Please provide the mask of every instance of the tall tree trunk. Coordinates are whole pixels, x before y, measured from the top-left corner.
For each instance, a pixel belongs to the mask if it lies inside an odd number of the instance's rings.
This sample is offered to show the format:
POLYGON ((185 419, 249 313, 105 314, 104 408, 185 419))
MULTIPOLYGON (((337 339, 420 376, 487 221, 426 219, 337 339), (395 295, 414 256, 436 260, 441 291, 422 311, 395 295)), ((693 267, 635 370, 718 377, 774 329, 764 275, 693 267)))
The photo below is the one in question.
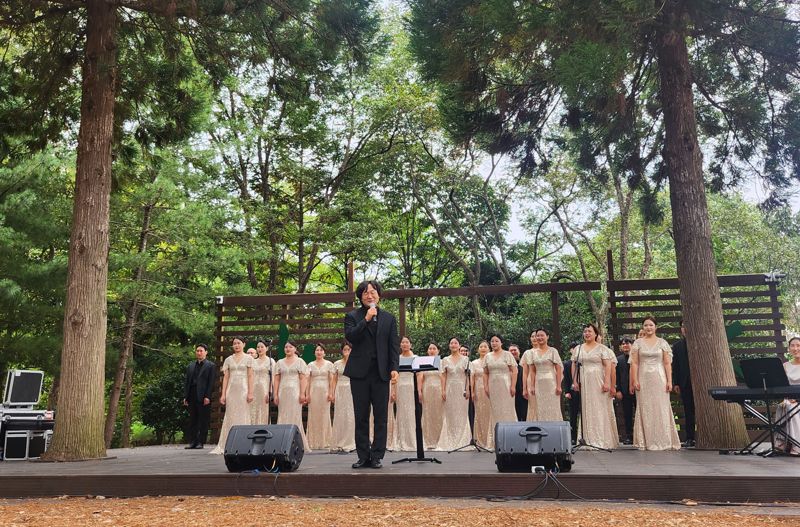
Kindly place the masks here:
POLYGON ((697 443, 701 448, 735 448, 746 444, 747 437, 742 413, 738 406, 714 401, 707 393, 711 386, 731 386, 736 384, 724 327, 722 307, 711 243, 711 232, 705 193, 701 153, 698 143, 691 76, 686 43, 687 33, 686 5, 682 1, 666 0, 656 36, 656 42, 666 136, 663 155, 668 171, 678 276, 680 283, 680 294, 686 329, 692 380, 696 403, 698 428, 697 443))
MULTIPOLYGON (((141 307, 138 298, 134 297, 126 310, 122 345, 115 376, 110 395, 105 425, 104 438, 106 448, 110 448, 113 437, 121 392, 126 373, 126 369, 133 351, 134 335, 141 307)), ((151 202, 145 204, 142 208, 142 225, 137 250, 138 255, 144 254, 147 250, 152 214, 155 204, 151 202)), ((141 263, 137 267, 133 277, 134 284, 141 283, 145 273, 145 264, 141 263)))
POLYGON ((131 354, 129 361, 125 369, 125 377, 124 381, 125 389, 125 401, 123 417, 123 422, 121 428, 121 446, 128 449, 131 445, 130 436, 131 431, 132 413, 133 387, 133 380, 134 366, 133 355, 131 354))
POLYGON ((81 121, 78 140, 74 205, 69 252, 61 364, 61 382, 53 440, 45 458, 57 460, 79 460, 105 457, 106 451, 103 436, 105 347, 107 324, 107 292, 109 233, 109 207, 111 183, 111 153, 117 68, 116 45, 117 14, 115 5, 104 0, 87 0, 86 45, 83 72, 81 107, 81 121))
POLYGON ((127 376, 127 369, 133 348, 134 334, 140 308, 138 300, 134 299, 126 311, 122 345, 120 353, 116 372, 110 395, 105 424, 104 439, 106 448, 110 448, 113 437, 121 394, 123 386, 124 380, 127 376))

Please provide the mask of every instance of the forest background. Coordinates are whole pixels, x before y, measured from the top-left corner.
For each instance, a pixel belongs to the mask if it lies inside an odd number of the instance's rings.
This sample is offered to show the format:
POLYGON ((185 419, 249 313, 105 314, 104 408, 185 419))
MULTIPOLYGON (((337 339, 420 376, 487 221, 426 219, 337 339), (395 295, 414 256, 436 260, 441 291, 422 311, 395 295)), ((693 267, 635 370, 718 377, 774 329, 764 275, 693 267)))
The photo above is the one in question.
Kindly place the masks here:
MULTIPOLYGON (((176 440, 184 416, 180 407, 182 372, 196 342, 213 342, 215 296, 345 291, 348 263, 354 263, 357 280, 378 277, 388 289, 547 282, 557 276, 571 280, 606 280, 606 249, 614 253, 616 278, 676 277, 675 250, 666 180, 658 177, 663 124, 656 113, 645 114, 638 137, 636 167, 618 149, 571 125, 568 107, 556 101, 538 146, 536 170, 497 149, 458 140, 439 86, 424 75, 414 52, 406 4, 385 3, 370 7, 361 27, 365 41, 326 57, 325 40, 290 25, 267 40, 249 42, 247 59, 196 47, 198 42, 178 32, 171 34, 146 13, 126 12, 119 53, 120 79, 113 149, 106 368, 107 404, 113 405, 111 445, 176 440), (270 60, 276 49, 304 60, 270 60), (324 68, 304 64, 325 55, 324 68)), ((81 32, 78 21, 67 16, 50 19, 50 32, 13 33, 0 28, 0 366, 44 369, 50 402, 56 390, 62 344, 66 274, 73 199, 80 104, 80 53, 69 38, 81 32)), ((712 125, 717 108, 700 96, 697 103, 706 168, 714 254, 719 274, 786 272, 781 288, 788 334, 800 332, 800 213, 791 188, 759 188, 760 153, 733 167, 716 164, 725 143, 712 125)), ((432 341, 444 348, 451 335, 473 348, 492 331, 525 348, 531 329, 550 324, 550 296, 532 294, 480 299, 413 299, 408 305, 408 333, 418 354, 432 341)), ((569 293, 562 298, 561 325, 565 341, 576 339, 585 321, 607 322, 604 296, 569 293)), ((563 65, 565 74, 580 77, 591 64, 578 58, 563 65)), ((748 103, 743 94, 728 103, 748 103)))

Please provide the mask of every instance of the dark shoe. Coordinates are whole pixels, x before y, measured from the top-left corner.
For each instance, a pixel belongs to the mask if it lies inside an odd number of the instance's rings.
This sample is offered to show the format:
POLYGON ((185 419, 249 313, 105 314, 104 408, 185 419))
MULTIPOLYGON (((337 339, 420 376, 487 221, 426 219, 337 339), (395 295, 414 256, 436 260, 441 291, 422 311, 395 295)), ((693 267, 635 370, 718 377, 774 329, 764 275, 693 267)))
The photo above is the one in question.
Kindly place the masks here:
POLYGON ((352 464, 352 468, 355 469, 366 468, 370 466, 371 466, 370 460, 359 459, 357 462, 352 464))
POLYGON ((622 441, 623 446, 624 445, 632 445, 632 440, 628 438, 627 438, 622 441))
POLYGON ((197 447, 197 443, 192 443, 185 447, 185 449, 195 449, 197 447))
POLYGON ((199 443, 194 446, 194 449, 203 449, 204 447, 205 446, 201 443, 199 443))
POLYGON ((686 448, 690 448, 695 447, 695 440, 687 440, 682 443, 682 447, 686 448))
POLYGON ((370 464, 370 468, 377 469, 379 469, 383 467, 382 463, 380 459, 373 459, 370 464))

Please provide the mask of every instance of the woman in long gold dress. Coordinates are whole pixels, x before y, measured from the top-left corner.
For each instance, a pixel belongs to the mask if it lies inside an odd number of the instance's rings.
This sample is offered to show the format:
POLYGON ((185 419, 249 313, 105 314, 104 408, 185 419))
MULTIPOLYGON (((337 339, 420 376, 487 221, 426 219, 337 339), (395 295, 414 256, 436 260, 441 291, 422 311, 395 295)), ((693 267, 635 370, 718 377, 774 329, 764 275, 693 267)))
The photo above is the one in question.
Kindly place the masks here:
POLYGON ((228 434, 232 426, 250 424, 250 405, 253 400, 253 358, 244 352, 245 340, 240 337, 234 337, 232 341, 233 353, 225 359, 221 370, 224 376, 222 390, 219 402, 225 407, 225 413, 218 443, 216 447, 209 453, 213 454, 223 454, 228 434))
MULTIPOLYGON (((426 371, 417 374, 417 384, 419 400, 422 406, 422 425, 424 448, 428 450, 435 449, 442 429, 443 413, 443 391, 441 371, 426 371)), ((439 355, 439 347, 432 342, 428 347, 427 352, 428 356, 434 356, 439 355)))
POLYGON ((523 385, 528 394, 529 406, 527 420, 548 421, 562 421, 561 400, 563 373, 563 366, 558 350, 548 345, 549 333, 544 328, 538 328, 531 335, 532 348, 525 351, 521 360, 525 377, 523 385))
POLYGON ((599 331, 595 325, 590 323, 583 327, 583 343, 571 350, 573 362, 572 366, 573 390, 581 393, 581 421, 579 435, 587 444, 601 448, 612 449, 619 447, 619 441, 615 415, 613 408, 613 400, 609 394, 614 392, 611 383, 611 372, 614 355, 610 349, 598 342, 599 331))
POLYGON ((350 388, 350 379, 344 375, 344 370, 351 351, 350 343, 344 343, 341 348, 342 359, 338 360, 334 363, 335 373, 333 377, 331 391, 334 395, 334 413, 332 437, 333 435, 331 450, 341 452, 348 452, 355 449, 354 432, 355 428, 353 403, 350 388))
POLYGON ((492 433, 494 432, 490 430, 491 410, 491 406, 484 387, 484 381, 485 357, 490 351, 488 342, 484 340, 480 342, 477 349, 479 357, 472 361, 470 369, 471 375, 471 395, 474 406, 474 418, 473 431, 476 444, 484 448, 490 448, 492 433))
POLYGON ((302 421, 302 406, 307 403, 306 395, 309 371, 307 364, 297 354, 297 349, 291 342, 287 342, 284 347, 285 357, 277 362, 275 370, 274 387, 274 401, 278 409, 278 415, 277 424, 295 424, 301 433, 306 454, 311 452, 302 421))
POLYGON ((270 391, 272 383, 272 374, 275 364, 275 360, 267 356, 268 349, 266 343, 262 340, 258 340, 256 348, 257 357, 254 361, 253 369, 254 379, 253 393, 254 399, 251 405, 251 424, 270 424, 270 391))
MULTIPOLYGON (((414 380, 412 372, 400 372, 397 383, 395 386, 396 402, 395 439, 394 449, 398 451, 416 451, 416 432, 415 409, 414 380)), ((413 357, 411 340, 404 335, 400 342, 400 356, 406 358, 413 357)))
POLYGON ((442 360, 442 373, 444 389, 443 393, 444 403, 442 428, 436 449, 446 451, 457 449, 470 443, 471 435, 469 421, 469 388, 467 384, 466 371, 469 366, 469 359, 461 354, 458 338, 452 337, 449 342, 450 355, 442 360))
POLYGON ((310 380, 307 389, 306 397, 308 401, 307 436, 310 447, 316 450, 329 450, 331 446, 332 430, 331 411, 330 411, 333 394, 330 389, 335 371, 334 364, 325 359, 325 347, 321 344, 317 344, 315 348, 315 360, 308 365, 310 380))
POLYGON ((512 354, 502 348, 502 338, 498 335, 493 335, 490 339, 491 352, 487 354, 484 360, 484 390, 489 399, 491 407, 491 415, 489 423, 490 435, 490 448, 494 448, 494 430, 497 422, 514 422, 518 421, 515 406, 516 381, 518 373, 517 364, 512 354))
POLYGON ((642 450, 680 450, 680 442, 676 427, 670 399, 672 388, 672 352, 668 343, 656 335, 656 322, 654 317, 649 316, 644 318, 642 326, 644 336, 635 341, 630 352, 630 380, 632 391, 636 393, 637 406, 634 421, 634 446, 642 450))

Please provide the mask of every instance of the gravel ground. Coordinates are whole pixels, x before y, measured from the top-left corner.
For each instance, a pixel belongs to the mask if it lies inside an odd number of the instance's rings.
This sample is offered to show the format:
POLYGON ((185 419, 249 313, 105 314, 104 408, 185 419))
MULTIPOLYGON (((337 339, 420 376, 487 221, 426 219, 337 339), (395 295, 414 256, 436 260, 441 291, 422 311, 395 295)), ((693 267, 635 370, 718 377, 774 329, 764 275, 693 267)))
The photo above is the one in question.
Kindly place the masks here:
POLYGON ((44 526, 49 527, 95 525, 134 526, 166 526, 201 525, 207 527, 265 525, 311 527, 356 526, 374 525, 383 526, 488 526, 492 527, 525 526, 567 526, 586 527, 639 525, 665 527, 689 525, 723 527, 800 526, 800 504, 710 506, 688 502, 681 504, 652 504, 592 502, 516 501, 492 502, 479 500, 421 499, 408 500, 275 498, 269 497, 155 497, 122 499, 76 498, 0 500, 0 526, 44 526))

